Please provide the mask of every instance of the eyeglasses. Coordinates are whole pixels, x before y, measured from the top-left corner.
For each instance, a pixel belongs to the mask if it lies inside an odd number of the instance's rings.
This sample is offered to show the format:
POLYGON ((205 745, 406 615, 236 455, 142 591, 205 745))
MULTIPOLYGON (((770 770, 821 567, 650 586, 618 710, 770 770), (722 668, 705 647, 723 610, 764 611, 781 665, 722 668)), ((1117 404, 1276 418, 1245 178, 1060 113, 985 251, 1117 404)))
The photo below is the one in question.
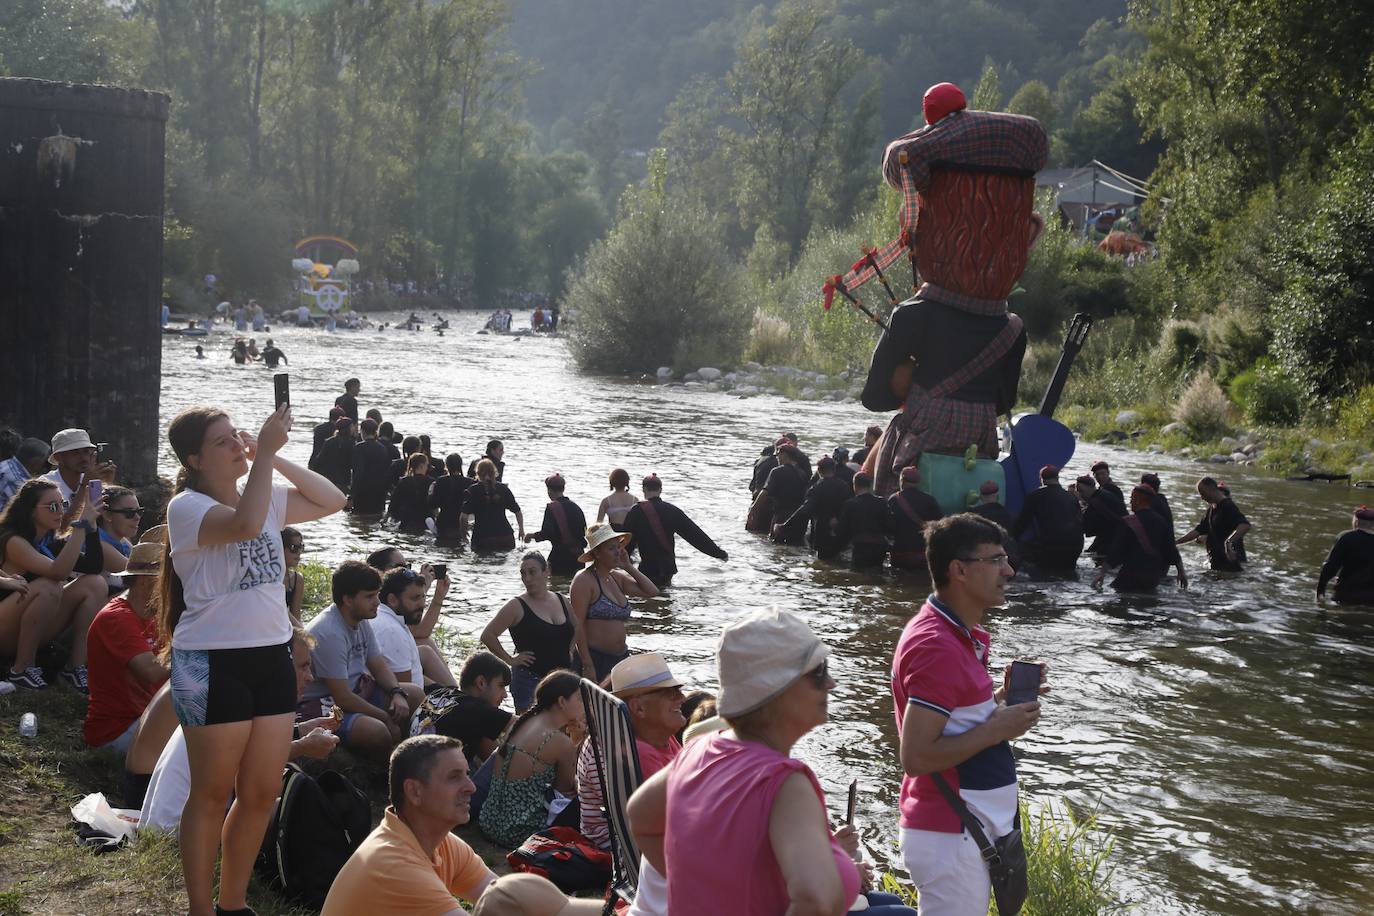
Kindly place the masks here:
POLYGON ((135 508, 109 509, 103 510, 109 514, 114 514, 121 515, 125 518, 131 520, 142 516, 145 510, 141 507, 133 507, 135 508))
POLYGON ((1004 553, 1001 553, 986 557, 961 557, 957 558, 959 561, 969 563, 979 563, 983 562, 990 563, 997 565, 1011 565, 1008 554, 1004 553))
POLYGON ((812 684, 818 689, 826 689, 829 677, 828 668, 828 661, 823 661, 819 666, 812 670, 807 672, 804 676, 811 680, 812 684))
POLYGON ((55 500, 41 505, 51 512, 57 512, 64 511, 69 508, 70 504, 68 500, 63 499, 59 501, 55 500))

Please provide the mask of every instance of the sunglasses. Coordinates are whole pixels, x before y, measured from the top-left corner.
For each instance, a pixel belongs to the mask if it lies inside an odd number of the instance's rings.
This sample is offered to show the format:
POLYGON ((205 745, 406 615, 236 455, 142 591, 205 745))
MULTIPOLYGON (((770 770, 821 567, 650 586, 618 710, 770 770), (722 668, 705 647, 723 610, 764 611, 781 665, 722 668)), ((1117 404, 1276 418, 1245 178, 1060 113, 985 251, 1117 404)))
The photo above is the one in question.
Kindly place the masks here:
POLYGON ((297 542, 293 543, 288 543, 284 544, 284 549, 288 551, 298 553, 303 551, 303 542, 297 542))
POLYGON ((112 509, 103 510, 108 514, 120 515, 127 519, 131 520, 142 516, 145 510, 141 507, 134 508, 112 509))
POLYGON ((826 689, 829 677, 828 666, 828 661, 823 661, 818 667, 807 672, 804 676, 811 680, 812 684, 818 689, 826 689))
POLYGON ((68 500, 63 499, 59 501, 55 500, 41 505, 49 511, 54 512, 64 511, 69 508, 70 504, 68 500))

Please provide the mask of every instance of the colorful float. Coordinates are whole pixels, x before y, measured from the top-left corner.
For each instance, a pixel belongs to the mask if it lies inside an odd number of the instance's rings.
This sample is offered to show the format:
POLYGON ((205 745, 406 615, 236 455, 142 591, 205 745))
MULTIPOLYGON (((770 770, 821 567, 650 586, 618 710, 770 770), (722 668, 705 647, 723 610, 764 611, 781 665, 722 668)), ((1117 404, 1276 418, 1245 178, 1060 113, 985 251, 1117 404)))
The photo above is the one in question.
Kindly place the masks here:
POLYGON ((310 316, 336 316, 350 310, 351 290, 351 279, 360 269, 357 246, 342 237, 331 235, 313 235, 302 239, 296 243, 292 265, 297 274, 296 288, 300 306, 307 309, 310 316))

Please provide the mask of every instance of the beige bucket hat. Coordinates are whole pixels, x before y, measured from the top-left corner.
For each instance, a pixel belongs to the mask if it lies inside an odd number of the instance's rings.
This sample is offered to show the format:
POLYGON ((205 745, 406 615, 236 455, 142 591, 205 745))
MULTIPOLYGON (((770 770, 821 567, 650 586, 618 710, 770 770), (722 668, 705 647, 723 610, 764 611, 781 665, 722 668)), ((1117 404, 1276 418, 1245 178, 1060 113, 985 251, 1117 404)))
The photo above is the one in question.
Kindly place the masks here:
POLYGON ((809 671, 814 669, 831 654, 831 648, 819 639, 801 618, 776 607, 749 615, 725 628, 717 647, 717 659, 720 688, 717 705, 719 715, 727 718, 740 716, 758 709, 779 695, 809 671))

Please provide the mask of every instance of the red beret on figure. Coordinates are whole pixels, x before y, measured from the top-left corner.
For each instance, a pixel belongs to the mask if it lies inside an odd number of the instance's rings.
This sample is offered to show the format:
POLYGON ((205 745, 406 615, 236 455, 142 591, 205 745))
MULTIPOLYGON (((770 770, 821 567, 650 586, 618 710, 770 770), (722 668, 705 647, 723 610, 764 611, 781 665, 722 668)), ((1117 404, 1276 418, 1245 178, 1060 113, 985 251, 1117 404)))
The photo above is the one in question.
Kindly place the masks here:
POLYGON ((927 124, 934 124, 952 112, 967 108, 966 96, 958 86, 948 81, 932 85, 923 96, 922 109, 927 124))

